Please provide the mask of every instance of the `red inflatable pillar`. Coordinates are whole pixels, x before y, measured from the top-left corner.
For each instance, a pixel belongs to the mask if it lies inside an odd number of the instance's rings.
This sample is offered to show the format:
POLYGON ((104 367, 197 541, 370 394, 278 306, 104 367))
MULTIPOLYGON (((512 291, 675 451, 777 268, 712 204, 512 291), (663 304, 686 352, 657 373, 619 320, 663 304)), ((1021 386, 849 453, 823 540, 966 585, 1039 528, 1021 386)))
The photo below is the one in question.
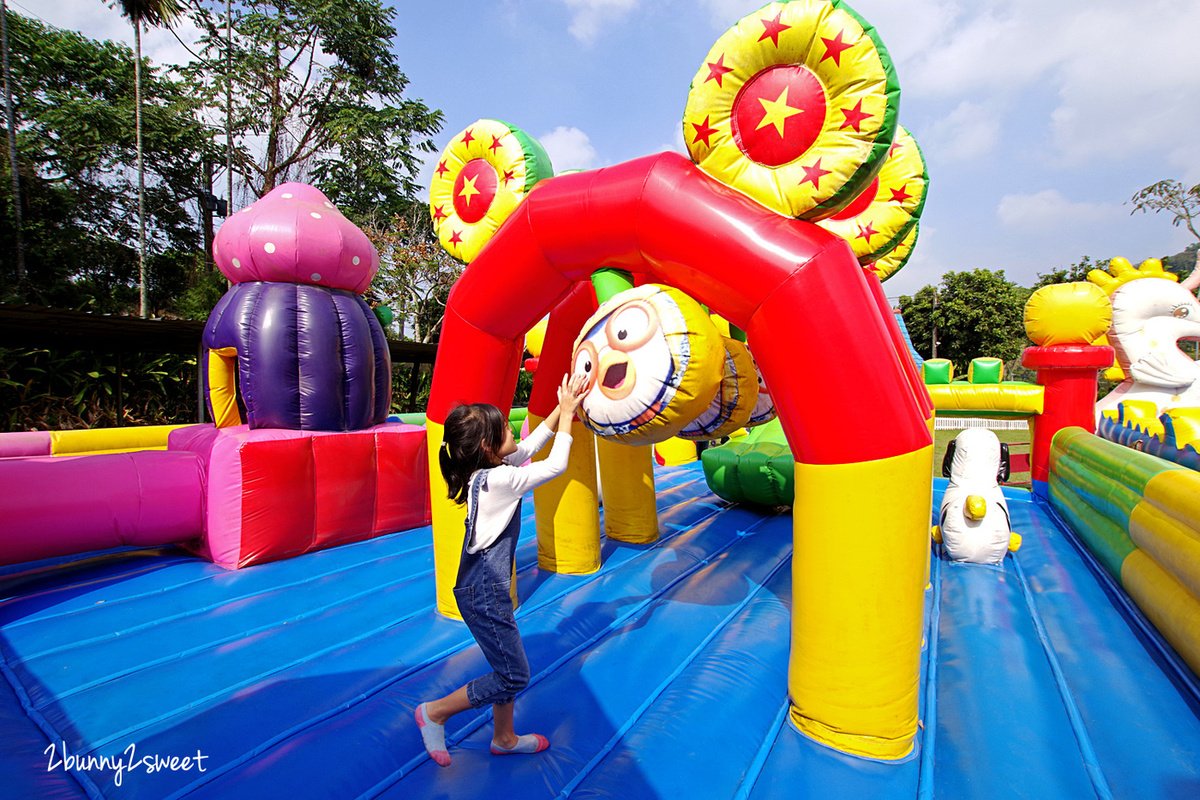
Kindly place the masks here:
POLYGON ((1115 351, 1109 346, 1077 345, 1053 345, 1041 347, 1030 347, 1025 350, 1022 359, 1023 366, 1037 371, 1037 383, 1044 387, 1044 411, 1034 422, 1031 456, 1032 486, 1035 496, 1048 497, 1049 456, 1052 439, 1060 429, 1070 426, 1078 426, 1095 433, 1095 409, 1098 387, 1098 372, 1112 365, 1115 351))

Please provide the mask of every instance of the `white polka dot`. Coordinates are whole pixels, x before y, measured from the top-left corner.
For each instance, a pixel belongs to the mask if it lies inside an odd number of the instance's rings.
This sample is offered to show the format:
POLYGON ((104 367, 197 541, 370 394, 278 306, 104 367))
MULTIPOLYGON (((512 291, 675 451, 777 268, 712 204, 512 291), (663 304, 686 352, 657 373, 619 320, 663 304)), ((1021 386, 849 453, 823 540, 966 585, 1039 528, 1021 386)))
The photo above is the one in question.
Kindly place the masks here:
POLYGON ((320 214, 316 212, 310 212, 311 217, 315 219, 320 219, 322 218, 320 214))
POLYGON ((333 204, 325 200, 324 205, 329 208, 334 208, 333 204))
POLYGON ((321 274, 319 273, 312 273, 310 277, 312 281, 320 281, 321 279, 321 274))
POLYGON ((242 213, 248 213, 253 210, 252 206, 248 207, 247 207, 242 210, 242 213))
POLYGON ((239 259, 233 257, 232 261, 233 267, 239 269, 241 268, 241 264, 239 259))
POLYGON ((283 193, 285 194, 281 194, 282 198, 289 199, 293 198, 293 195, 290 193, 283 193))
POLYGON ((275 245, 269 242, 264 245, 265 251, 269 254, 275 253, 275 245))
POLYGON ((360 264, 360 259, 357 255, 352 258, 352 263, 356 266, 360 264))

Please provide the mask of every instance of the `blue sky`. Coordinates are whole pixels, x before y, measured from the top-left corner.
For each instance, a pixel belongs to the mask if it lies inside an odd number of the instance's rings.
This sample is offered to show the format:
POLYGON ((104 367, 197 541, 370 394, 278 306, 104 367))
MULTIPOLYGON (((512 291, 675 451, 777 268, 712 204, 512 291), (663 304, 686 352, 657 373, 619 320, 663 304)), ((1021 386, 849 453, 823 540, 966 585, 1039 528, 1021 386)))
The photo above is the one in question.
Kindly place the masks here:
MULTIPOLYGON (((1133 261, 1177 252, 1195 240, 1185 229, 1172 226, 1167 215, 1130 215, 1132 193, 1165 178, 1200 184, 1200 2, 1180 0, 850 0, 854 10, 875 26, 895 61, 902 92, 899 121, 917 138, 929 166, 930 188, 915 254, 904 269, 884 285, 889 296, 911 293, 951 269, 1003 269, 1010 279, 1029 286, 1037 275, 1091 257, 1125 256, 1133 261)), ((497 118, 515 125, 543 141, 557 170, 605 166, 666 149, 683 150, 681 119, 691 78, 717 38, 740 18, 764 5, 760 0, 409 0, 397 3, 395 51, 411 82, 408 94, 444 111, 446 119, 439 146, 479 117, 497 118)), ((55 0, 51 8, 9 0, 11 8, 96 38, 133 39, 125 22, 99 0, 55 0)), ((177 41, 161 31, 144 36, 145 53, 160 64, 186 60, 177 41)))

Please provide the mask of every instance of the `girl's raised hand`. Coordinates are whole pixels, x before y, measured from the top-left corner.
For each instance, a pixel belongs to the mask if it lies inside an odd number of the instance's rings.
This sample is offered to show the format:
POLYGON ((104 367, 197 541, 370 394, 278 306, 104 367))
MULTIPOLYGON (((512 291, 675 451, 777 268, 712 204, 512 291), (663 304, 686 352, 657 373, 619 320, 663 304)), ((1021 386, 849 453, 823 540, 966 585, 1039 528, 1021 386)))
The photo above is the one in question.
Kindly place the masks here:
POLYGON ((561 384, 558 388, 558 398, 560 408, 563 414, 573 415, 580 404, 585 393, 586 376, 578 375, 564 375, 561 384))

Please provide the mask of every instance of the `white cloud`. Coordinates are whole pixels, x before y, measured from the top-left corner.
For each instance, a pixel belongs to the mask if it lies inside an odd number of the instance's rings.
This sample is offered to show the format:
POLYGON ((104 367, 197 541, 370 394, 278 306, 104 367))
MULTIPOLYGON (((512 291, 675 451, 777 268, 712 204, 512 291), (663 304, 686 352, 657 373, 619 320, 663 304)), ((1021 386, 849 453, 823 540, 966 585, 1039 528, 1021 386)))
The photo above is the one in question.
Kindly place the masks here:
POLYGON ((573 169, 589 169, 597 165, 598 155, 587 134, 575 127, 559 126, 553 131, 538 138, 540 142, 547 152, 556 173, 573 169))
POLYGON ((1160 155, 1185 170, 1199 170, 1189 164, 1196 129, 1200 129, 1200 54, 1200 5, 1193 0, 1150 0, 1140 3, 1112 0, 924 0, 901 4, 876 0, 862 0, 854 6, 877 27, 896 60, 905 96, 1003 106, 1006 127, 1013 123, 1030 132, 1046 131, 1053 150, 1044 157, 1064 165, 1078 165, 1148 153, 1160 155), (1051 101, 1049 112, 1018 102, 1031 94, 1051 101))
POLYGON ((922 133, 922 147, 931 153, 936 151, 940 159, 947 161, 967 161, 981 157, 991 152, 999 142, 1001 125, 995 107, 981 105, 964 100, 948 115, 928 126, 922 133))
POLYGON ((723 31, 737 23, 741 18, 765 5, 767 0, 702 0, 702 4, 709 9, 712 24, 715 29, 723 31))
POLYGON ((1123 217, 1124 213, 1118 205, 1068 201, 1058 190, 1045 190, 1034 194, 1004 196, 1000 201, 997 210, 997 217, 1004 227, 1024 232, 1041 232, 1101 223, 1123 217))
MULTIPOLYGON (((134 37, 131 23, 114 8, 109 7, 100 0, 57 0, 51 3, 27 8, 22 3, 11 2, 7 4, 18 13, 35 18, 60 29, 79 31, 89 38, 118 41, 134 48, 134 37)), ((194 50, 201 33, 186 16, 180 16, 170 28, 144 28, 142 35, 142 52, 154 65, 183 65, 193 59, 187 48, 194 50)))
POLYGON ((638 6, 638 0, 564 0, 567 7, 574 13, 568 32, 577 39, 587 44, 593 43, 599 35, 601 28, 608 23, 618 21, 638 6))

